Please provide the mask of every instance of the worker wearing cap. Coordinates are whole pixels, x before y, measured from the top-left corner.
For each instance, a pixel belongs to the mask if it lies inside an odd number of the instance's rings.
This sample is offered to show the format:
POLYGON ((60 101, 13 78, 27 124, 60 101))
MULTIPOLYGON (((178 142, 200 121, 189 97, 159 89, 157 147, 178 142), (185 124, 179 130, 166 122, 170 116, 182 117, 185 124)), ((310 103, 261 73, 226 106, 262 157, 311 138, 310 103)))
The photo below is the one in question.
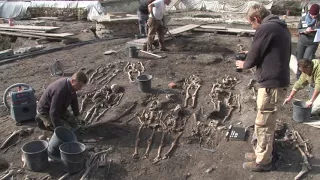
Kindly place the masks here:
POLYGON ((170 4, 171 0, 155 0, 155 1, 149 4, 148 7, 149 13, 150 13, 148 21, 149 30, 148 34, 147 51, 152 51, 153 49, 153 47, 152 47, 156 32, 158 35, 159 41, 159 45, 160 51, 168 51, 168 50, 164 45, 165 25, 164 19, 165 15, 165 6, 170 4))
POLYGON ((309 93, 310 98, 306 103, 306 107, 311 107, 318 96, 320 92, 320 62, 318 59, 314 59, 311 61, 306 59, 302 59, 298 61, 298 67, 299 69, 302 73, 299 79, 294 85, 292 90, 289 96, 285 99, 284 103, 287 103, 291 101, 295 94, 306 86, 309 85, 310 95, 309 93))
MULTIPOLYGON (((319 42, 314 42, 314 40, 317 30, 320 26, 320 19, 319 14, 320 6, 317 4, 313 4, 310 8, 309 12, 304 16, 301 19, 298 25, 299 40, 297 45, 296 56, 297 60, 303 59, 312 60, 314 57, 319 44, 319 42)), ((298 80, 301 74, 301 71, 298 69, 296 74, 297 78, 298 80)))
POLYGON ((76 92, 81 89, 88 81, 87 76, 81 71, 76 73, 70 78, 61 78, 57 80, 51 84, 46 88, 39 101, 37 107, 37 113, 36 120, 40 129, 50 130, 51 131, 55 129, 56 127, 61 126, 67 127, 69 129, 73 130, 79 128, 79 123, 76 118, 79 114, 79 107, 76 92), (68 109, 70 105, 73 112, 73 114, 70 113, 68 109))

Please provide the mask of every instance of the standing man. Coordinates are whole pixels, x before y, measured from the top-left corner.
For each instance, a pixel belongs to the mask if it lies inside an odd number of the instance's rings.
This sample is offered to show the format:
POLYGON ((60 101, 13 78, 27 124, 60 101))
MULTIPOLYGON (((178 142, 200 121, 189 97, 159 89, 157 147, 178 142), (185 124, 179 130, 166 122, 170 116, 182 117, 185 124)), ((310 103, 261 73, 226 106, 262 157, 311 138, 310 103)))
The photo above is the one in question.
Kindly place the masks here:
POLYGON ((70 78, 61 78, 57 80, 48 86, 45 90, 38 103, 37 108, 37 114, 36 119, 39 128, 48 130, 53 131, 56 127, 60 126, 64 126, 70 129, 75 129, 79 127, 76 116, 80 115, 79 114, 79 107, 76 92, 81 89, 88 81, 87 76, 82 72, 80 71, 76 73, 70 78), (68 108, 71 104, 71 106, 73 113, 72 115, 69 111, 68 108))
POLYGON ((274 137, 276 123, 278 110, 286 96, 286 90, 290 83, 290 73, 289 64, 291 53, 291 35, 285 23, 279 19, 279 17, 272 14, 261 4, 255 4, 247 11, 247 18, 249 22, 256 31, 251 47, 251 51, 247 52, 247 56, 245 61, 236 61, 236 66, 239 68, 248 69, 256 67, 257 81, 259 82, 260 86, 258 90, 257 105, 257 116, 255 122, 255 127, 254 132, 257 137, 257 145, 254 153, 246 153, 245 157, 249 162, 243 163, 243 168, 252 171, 268 171, 272 169, 272 157, 274 137))
POLYGON ((159 41, 159 45, 160 51, 168 51, 168 50, 164 45, 164 38, 166 26, 165 23, 165 6, 170 4, 171 0, 155 0, 155 1, 149 4, 148 7, 149 13, 150 13, 148 22, 149 30, 148 34, 147 51, 153 51, 152 46, 155 36, 156 32, 158 35, 159 41))
POLYGON ((140 0, 140 4, 137 12, 139 21, 139 26, 140 34, 142 35, 146 35, 148 31, 147 28, 147 23, 149 16, 148 5, 155 0, 140 0))

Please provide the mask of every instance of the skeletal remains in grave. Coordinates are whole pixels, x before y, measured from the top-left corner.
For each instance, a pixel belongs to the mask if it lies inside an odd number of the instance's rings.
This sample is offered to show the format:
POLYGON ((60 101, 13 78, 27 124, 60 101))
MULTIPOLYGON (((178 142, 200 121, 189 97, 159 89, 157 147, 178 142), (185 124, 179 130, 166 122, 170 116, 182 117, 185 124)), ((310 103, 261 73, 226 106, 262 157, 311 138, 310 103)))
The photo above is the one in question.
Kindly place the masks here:
POLYGON ((93 103, 94 103, 92 107, 88 110, 85 116, 84 120, 87 124, 91 124, 92 122, 96 122, 102 117, 104 113, 110 109, 112 107, 119 105, 124 93, 120 91, 120 86, 116 84, 112 84, 110 88, 106 85, 97 90, 93 93, 93 92, 86 94, 81 104, 81 109, 80 113, 84 111, 84 107, 85 101, 89 101, 90 98, 93 103), (105 108, 102 110, 100 109, 105 108))
POLYGON ((133 156, 134 159, 139 159, 138 148, 140 140, 140 135, 144 128, 151 128, 152 132, 147 141, 147 147, 145 152, 142 158, 144 159, 148 158, 151 146, 153 141, 154 135, 157 130, 161 130, 162 134, 161 141, 158 148, 158 152, 156 157, 152 163, 156 163, 163 159, 167 159, 171 154, 176 146, 179 139, 182 134, 183 129, 186 123, 186 118, 183 122, 182 114, 181 112, 182 110, 182 105, 178 105, 173 109, 165 116, 163 116, 163 110, 156 111, 149 108, 142 111, 137 117, 140 123, 140 126, 138 130, 136 135, 135 146, 133 156), (164 141, 166 133, 177 134, 170 147, 168 151, 161 157, 162 148, 164 147, 164 141), (177 123, 178 120, 181 120, 181 122, 177 123))
POLYGON ((123 72, 126 72, 128 74, 129 82, 131 83, 135 82, 133 75, 135 73, 137 73, 137 76, 141 75, 141 73, 145 72, 145 67, 141 61, 135 63, 133 62, 128 62, 124 68, 123 67, 123 72))
POLYGON ((184 107, 188 107, 188 101, 190 97, 192 99, 191 106, 189 107, 194 108, 195 106, 196 100, 198 92, 201 86, 201 79, 197 76, 193 74, 187 79, 184 85, 186 88, 185 96, 184 107), (190 91, 191 89, 195 89, 192 95, 190 95, 190 91))

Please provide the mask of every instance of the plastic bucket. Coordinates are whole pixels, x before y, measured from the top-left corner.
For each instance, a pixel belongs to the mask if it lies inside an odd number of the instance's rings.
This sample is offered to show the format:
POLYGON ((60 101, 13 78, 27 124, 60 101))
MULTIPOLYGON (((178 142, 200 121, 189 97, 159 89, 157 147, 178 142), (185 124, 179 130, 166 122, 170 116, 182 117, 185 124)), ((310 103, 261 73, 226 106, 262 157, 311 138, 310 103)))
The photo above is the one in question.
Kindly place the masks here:
POLYGON ((77 142, 68 142, 60 145, 59 150, 60 148, 60 152, 61 160, 64 166, 64 171, 70 173, 75 173, 81 171, 85 166, 85 155, 86 157, 85 145, 81 143, 77 142))
POLYGON ((300 123, 305 121, 309 121, 310 120, 311 112, 311 107, 306 107, 306 103, 302 101, 294 101, 293 104, 293 120, 300 123))
POLYGON ((134 58, 138 57, 138 51, 137 47, 133 46, 129 47, 129 57, 134 58))
POLYGON ((47 167, 48 163, 48 154, 47 152, 48 144, 46 141, 42 140, 35 140, 24 144, 21 149, 21 150, 23 153, 24 158, 26 166, 30 171, 40 171, 47 167))
POLYGON ((147 75, 147 74, 145 75, 141 75, 136 77, 136 79, 138 83, 138 88, 140 92, 146 93, 151 92, 152 89, 151 86, 152 75, 147 75))
POLYGON ((56 160, 59 160, 60 158, 60 153, 59 146, 64 143, 67 142, 72 142, 77 141, 76 135, 73 132, 66 128, 61 126, 55 128, 54 133, 49 142, 48 148, 48 152, 50 157, 56 160))

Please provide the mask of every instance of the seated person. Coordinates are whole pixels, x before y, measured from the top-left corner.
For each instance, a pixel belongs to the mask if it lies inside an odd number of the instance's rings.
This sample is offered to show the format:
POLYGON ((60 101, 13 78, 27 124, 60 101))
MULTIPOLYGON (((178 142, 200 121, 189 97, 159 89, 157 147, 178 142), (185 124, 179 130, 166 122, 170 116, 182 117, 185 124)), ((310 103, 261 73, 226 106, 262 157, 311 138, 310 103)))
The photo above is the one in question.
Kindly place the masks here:
POLYGON ((79 90, 88 82, 88 78, 83 72, 79 71, 70 78, 61 78, 57 80, 51 84, 46 88, 39 101, 37 107, 37 111, 36 120, 39 128, 47 130, 52 131, 59 126, 63 126, 71 130, 75 130, 79 128, 79 123, 76 118, 79 114, 79 106, 76 93, 79 90), (72 108, 73 114, 70 113, 68 109, 69 105, 72 108))

